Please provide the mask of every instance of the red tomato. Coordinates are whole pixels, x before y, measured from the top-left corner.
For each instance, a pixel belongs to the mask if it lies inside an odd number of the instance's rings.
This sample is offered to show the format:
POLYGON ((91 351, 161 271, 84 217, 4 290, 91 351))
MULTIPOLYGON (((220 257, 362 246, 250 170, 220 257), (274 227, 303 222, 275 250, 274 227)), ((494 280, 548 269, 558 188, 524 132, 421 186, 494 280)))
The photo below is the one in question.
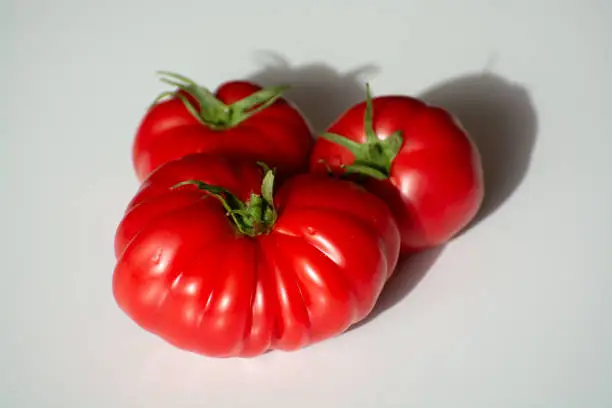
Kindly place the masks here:
POLYGON ((298 111, 280 96, 285 87, 281 86, 263 89, 255 84, 243 81, 232 81, 221 85, 214 94, 190 80, 177 74, 161 73, 166 76, 163 81, 176 86, 178 91, 164 93, 157 99, 169 98, 153 105, 144 117, 137 131, 133 147, 133 161, 136 173, 140 181, 162 164, 189 154, 198 153, 213 153, 262 161, 278 169, 279 173, 286 175, 306 170, 308 166, 308 156, 314 142, 309 125, 298 111))
POLYGON ((403 253, 416 251, 444 243, 454 236, 474 218, 483 200, 484 188, 480 154, 467 133, 453 116, 441 108, 430 106, 417 99, 405 96, 383 96, 372 99, 368 88, 366 100, 350 108, 317 140, 311 156, 311 172, 360 175, 364 186, 370 191, 382 198, 390 207, 400 228, 403 253))
POLYGON ((222 357, 258 355, 270 349, 294 350, 339 334, 368 315, 397 263, 400 243, 399 231, 391 213, 383 202, 360 186, 349 181, 304 174, 287 180, 273 197, 272 188, 273 173, 251 162, 231 160, 217 156, 191 155, 162 166, 147 179, 129 205, 116 233, 115 250, 118 259, 113 279, 113 292, 119 307, 140 326, 179 348, 205 355, 222 357))

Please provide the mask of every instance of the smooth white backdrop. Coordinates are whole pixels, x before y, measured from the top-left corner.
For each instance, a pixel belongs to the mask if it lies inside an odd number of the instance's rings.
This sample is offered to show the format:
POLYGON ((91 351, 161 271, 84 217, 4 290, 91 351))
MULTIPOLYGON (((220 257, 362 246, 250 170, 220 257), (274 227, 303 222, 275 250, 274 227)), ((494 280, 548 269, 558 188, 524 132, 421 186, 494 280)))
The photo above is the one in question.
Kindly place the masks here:
POLYGON ((612 189, 610 179, 612 144, 612 2, 606 0, 426 1, 375 0, 145 1, 5 0, 0 3, 0 187, 0 242, 2 266, 0 306, 0 406, 8 408, 330 407, 605 408, 612 406, 612 254, 612 189), (374 319, 342 336, 296 353, 273 353, 251 360, 214 360, 179 351, 136 327, 115 305, 109 288, 114 264, 112 237, 124 207, 137 187, 129 156, 134 129, 153 97, 164 88, 153 75, 158 68, 182 72, 211 87, 231 78, 253 77, 263 82, 289 82, 295 85, 291 95, 319 127, 363 96, 363 82, 369 80, 375 94, 400 93, 423 96, 456 111, 483 149, 490 190, 485 218, 441 250, 423 254, 391 284, 374 319))

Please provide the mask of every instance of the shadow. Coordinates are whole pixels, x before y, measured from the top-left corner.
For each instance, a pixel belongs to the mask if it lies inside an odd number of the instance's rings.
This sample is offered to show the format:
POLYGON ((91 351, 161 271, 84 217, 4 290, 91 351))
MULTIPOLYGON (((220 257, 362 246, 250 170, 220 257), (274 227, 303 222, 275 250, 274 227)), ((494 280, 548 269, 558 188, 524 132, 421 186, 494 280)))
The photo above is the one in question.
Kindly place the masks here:
POLYGON ((286 84, 291 86, 284 95, 289 100, 295 104, 312 126, 316 136, 323 131, 348 108, 364 99, 365 95, 365 83, 380 70, 376 66, 368 64, 346 72, 340 72, 325 63, 312 63, 294 66, 281 55, 271 52, 260 52, 256 54, 256 59, 263 65, 261 69, 252 75, 248 79, 262 86, 286 84))
POLYGON ((485 196, 480 210, 474 220, 464 231, 472 227, 493 213, 508 199, 522 182, 529 168, 533 149, 535 145, 538 125, 536 111, 527 89, 492 73, 480 73, 459 77, 443 82, 418 96, 430 104, 439 106, 451 112, 458 118, 469 133, 480 151, 485 179, 485 196))
POLYGON ((438 247, 432 248, 413 254, 403 257, 399 262, 395 272, 387 282, 371 313, 364 319, 352 326, 348 331, 355 329, 366 324, 374 319, 387 310, 394 306, 402 300, 419 284, 436 261, 440 256, 444 248, 444 245, 438 247))

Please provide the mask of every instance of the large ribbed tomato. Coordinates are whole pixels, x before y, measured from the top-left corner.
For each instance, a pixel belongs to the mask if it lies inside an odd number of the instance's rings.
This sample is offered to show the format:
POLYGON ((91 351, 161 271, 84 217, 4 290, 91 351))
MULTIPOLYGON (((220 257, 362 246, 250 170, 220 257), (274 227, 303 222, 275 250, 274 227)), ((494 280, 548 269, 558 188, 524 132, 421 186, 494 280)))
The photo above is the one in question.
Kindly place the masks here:
POLYGON ((297 109, 280 96, 285 87, 279 86, 263 89, 257 85, 244 81, 232 81, 222 84, 214 94, 185 77, 170 73, 163 73, 163 81, 177 87, 176 91, 163 93, 145 115, 138 128, 133 145, 133 162, 136 173, 140 181, 162 164, 189 154, 198 153, 213 153, 262 161, 275 168, 284 176, 306 170, 308 166, 308 157, 314 142, 309 125, 297 109))
POLYGON ((119 307, 139 325, 180 348, 211 356, 254 356, 271 349, 294 350, 339 334, 369 314, 387 280, 395 268, 399 255, 400 235, 392 214, 382 201, 353 182, 306 174, 289 179, 273 194, 273 172, 251 162, 229 160, 218 156, 192 155, 164 165, 149 176, 129 205, 116 233, 115 246, 117 262, 113 280, 114 295, 119 307))
POLYGON ((483 176, 479 151, 459 122, 447 111, 407 96, 393 95, 370 98, 369 87, 366 100, 350 108, 317 140, 311 156, 311 171, 315 173, 353 174, 361 176, 363 185, 386 202, 394 214, 402 236, 402 252, 412 252, 444 243, 455 235, 473 219, 480 207, 484 193, 483 176))

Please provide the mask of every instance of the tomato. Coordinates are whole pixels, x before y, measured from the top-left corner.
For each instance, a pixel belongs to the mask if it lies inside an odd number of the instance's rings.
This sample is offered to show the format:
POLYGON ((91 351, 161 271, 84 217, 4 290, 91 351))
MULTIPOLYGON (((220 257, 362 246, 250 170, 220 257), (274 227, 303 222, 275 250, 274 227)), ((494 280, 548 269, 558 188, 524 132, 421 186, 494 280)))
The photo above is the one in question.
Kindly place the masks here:
POLYGON ((408 253, 439 245, 451 239, 474 218, 480 207, 484 194, 483 174, 480 155, 474 143, 456 118, 443 109, 428 105, 422 101, 408 96, 390 95, 371 98, 368 85, 366 100, 353 106, 340 116, 317 141, 312 152, 310 166, 313 173, 330 173, 344 177, 358 177, 367 189, 383 199, 390 207, 399 226, 402 237, 402 253, 408 253))
POLYGON ((218 156, 191 155, 162 166, 148 177, 128 206, 115 236, 116 266, 113 277, 113 294, 120 308, 140 326, 181 349, 216 357, 255 356, 271 349, 294 350, 339 334, 369 314, 398 261, 400 242, 399 230, 390 211, 382 201, 355 183, 306 173, 289 179, 273 194, 273 172, 249 161, 237 161, 218 156))
POLYGON ((307 170, 309 153, 314 143, 310 126, 299 112, 288 102, 279 96, 286 87, 280 86, 263 89, 255 84, 244 81, 233 81, 222 84, 214 94, 185 77, 175 74, 163 72, 163 81, 176 86, 176 91, 163 93, 142 119, 136 134, 133 146, 133 165, 140 182, 156 168, 169 161, 194 153, 214 153, 263 161, 278 169, 279 174, 287 175, 307 170))

